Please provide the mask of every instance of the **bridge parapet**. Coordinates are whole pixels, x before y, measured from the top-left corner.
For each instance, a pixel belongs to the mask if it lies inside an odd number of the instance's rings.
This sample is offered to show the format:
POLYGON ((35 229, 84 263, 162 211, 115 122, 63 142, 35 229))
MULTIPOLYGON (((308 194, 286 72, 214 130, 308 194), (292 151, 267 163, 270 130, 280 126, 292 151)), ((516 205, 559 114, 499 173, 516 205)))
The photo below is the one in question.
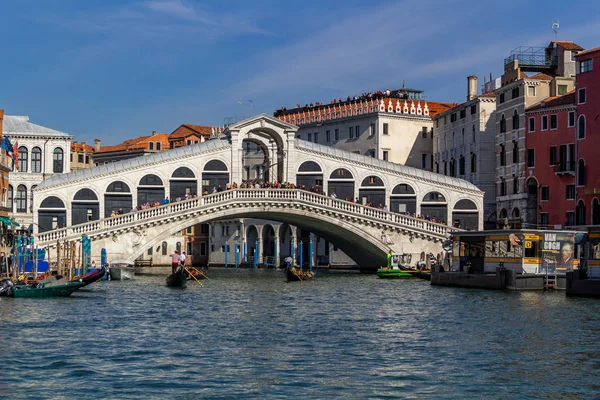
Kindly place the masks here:
POLYGON ((234 189, 138 211, 36 234, 37 243, 42 246, 50 245, 58 240, 80 240, 82 234, 86 234, 92 238, 109 236, 113 232, 133 229, 137 226, 159 224, 163 221, 184 220, 190 215, 201 212, 210 213, 226 208, 246 208, 250 209, 260 206, 302 207, 315 212, 334 212, 343 214, 347 217, 355 220, 360 224, 375 224, 395 230, 399 229, 410 234, 417 234, 432 240, 440 241, 445 239, 455 228, 433 222, 362 205, 299 189, 273 189, 234 189))

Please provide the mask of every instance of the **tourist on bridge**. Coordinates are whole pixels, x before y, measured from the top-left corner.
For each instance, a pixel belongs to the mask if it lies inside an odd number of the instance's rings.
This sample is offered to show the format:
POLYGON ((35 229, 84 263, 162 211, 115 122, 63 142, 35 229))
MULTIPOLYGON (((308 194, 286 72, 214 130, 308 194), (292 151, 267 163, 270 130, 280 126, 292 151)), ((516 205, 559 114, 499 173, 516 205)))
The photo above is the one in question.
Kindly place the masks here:
POLYGON ((180 256, 178 251, 176 250, 175 249, 174 253, 170 254, 170 256, 172 259, 172 273, 174 274, 178 268, 180 260, 180 256))

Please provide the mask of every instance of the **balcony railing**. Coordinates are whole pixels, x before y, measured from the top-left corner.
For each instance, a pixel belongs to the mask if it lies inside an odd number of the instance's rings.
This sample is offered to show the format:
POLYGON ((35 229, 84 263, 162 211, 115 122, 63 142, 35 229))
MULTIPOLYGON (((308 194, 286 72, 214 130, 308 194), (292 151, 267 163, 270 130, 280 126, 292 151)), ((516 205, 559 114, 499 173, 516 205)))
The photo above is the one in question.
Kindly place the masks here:
POLYGON ((574 176, 575 174, 575 163, 574 161, 570 161, 568 162, 561 162, 558 164, 554 166, 554 168, 555 174, 559 176, 564 175, 570 175, 574 176))

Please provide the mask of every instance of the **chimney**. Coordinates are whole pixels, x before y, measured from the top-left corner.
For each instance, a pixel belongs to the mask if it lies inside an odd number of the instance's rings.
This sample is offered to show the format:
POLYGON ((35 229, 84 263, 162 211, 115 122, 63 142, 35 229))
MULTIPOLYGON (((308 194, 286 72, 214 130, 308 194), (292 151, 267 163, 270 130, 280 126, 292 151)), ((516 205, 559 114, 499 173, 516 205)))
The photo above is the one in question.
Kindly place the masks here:
POLYGON ((152 136, 156 135, 156 131, 152 131, 152 136))
POLYGON ((469 101, 477 97, 477 86, 478 78, 475 76, 468 76, 468 90, 467 101, 469 101))
POLYGON ((95 152, 99 152, 100 151, 100 147, 101 141, 102 140, 96 139, 94 141, 94 150, 95 152))

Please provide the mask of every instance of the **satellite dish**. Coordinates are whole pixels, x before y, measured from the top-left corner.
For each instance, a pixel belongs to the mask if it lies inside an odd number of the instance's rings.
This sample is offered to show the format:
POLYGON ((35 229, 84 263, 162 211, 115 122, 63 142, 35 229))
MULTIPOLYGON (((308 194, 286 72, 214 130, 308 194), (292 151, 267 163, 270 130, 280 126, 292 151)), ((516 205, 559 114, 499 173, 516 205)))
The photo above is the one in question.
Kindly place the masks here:
POLYGON ((521 240, 514 234, 510 234, 509 236, 509 240, 512 246, 520 246, 521 244, 521 240))

